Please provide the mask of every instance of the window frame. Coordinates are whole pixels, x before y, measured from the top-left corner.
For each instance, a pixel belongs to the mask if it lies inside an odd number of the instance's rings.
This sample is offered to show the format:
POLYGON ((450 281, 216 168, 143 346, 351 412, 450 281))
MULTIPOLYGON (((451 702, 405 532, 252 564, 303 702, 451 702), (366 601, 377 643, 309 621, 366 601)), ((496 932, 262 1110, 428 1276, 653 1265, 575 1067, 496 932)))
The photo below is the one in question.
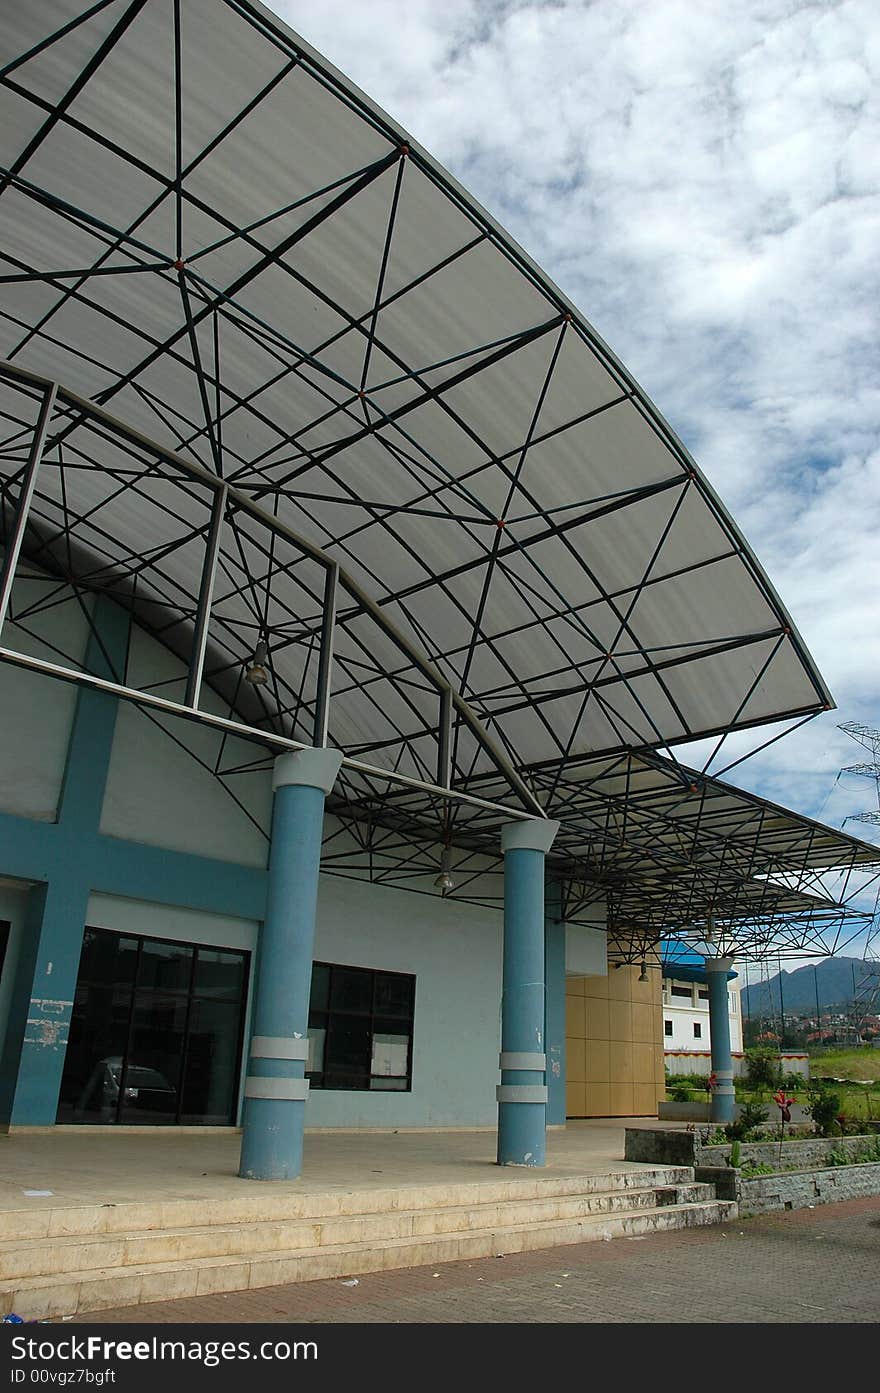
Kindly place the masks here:
POLYGON ((345 963, 337 963, 315 960, 312 965, 312 981, 309 1011, 309 1038, 313 1031, 324 1030, 324 1052, 332 1036, 334 1019, 339 1022, 366 1022, 371 1069, 364 1073, 362 1083, 352 1083, 353 1072, 326 1068, 326 1055, 321 1069, 306 1069, 305 1076, 309 1081, 310 1089, 321 1092, 412 1093, 413 1053, 417 975, 345 963), (390 1033, 381 1023, 406 1023, 407 1029, 399 1033, 407 1042, 406 1069, 404 1074, 373 1074, 372 1061, 375 1037, 390 1033), (370 975, 370 1010, 333 1006, 333 974, 356 970, 370 975), (379 980, 388 978, 407 982, 409 991, 409 1006, 400 1014, 376 1007, 379 980), (315 971, 319 968, 327 971, 326 1007, 313 1005, 315 971), (396 1080, 400 1086, 383 1088, 376 1080, 396 1080), (342 1081, 334 1082, 334 1076, 342 1081))

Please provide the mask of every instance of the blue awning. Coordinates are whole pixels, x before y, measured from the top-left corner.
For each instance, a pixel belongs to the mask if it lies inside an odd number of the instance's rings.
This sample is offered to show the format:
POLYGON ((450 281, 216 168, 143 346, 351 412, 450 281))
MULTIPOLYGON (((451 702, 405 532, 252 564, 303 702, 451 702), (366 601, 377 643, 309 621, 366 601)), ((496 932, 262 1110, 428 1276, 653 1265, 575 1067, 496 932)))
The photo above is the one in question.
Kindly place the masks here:
MULTIPOLYGON (((661 971, 663 977, 683 981, 704 983, 708 981, 704 957, 699 954, 684 941, 676 939, 666 939, 661 942, 661 971)), ((738 974, 731 970, 728 974, 728 980, 735 978, 738 974)))

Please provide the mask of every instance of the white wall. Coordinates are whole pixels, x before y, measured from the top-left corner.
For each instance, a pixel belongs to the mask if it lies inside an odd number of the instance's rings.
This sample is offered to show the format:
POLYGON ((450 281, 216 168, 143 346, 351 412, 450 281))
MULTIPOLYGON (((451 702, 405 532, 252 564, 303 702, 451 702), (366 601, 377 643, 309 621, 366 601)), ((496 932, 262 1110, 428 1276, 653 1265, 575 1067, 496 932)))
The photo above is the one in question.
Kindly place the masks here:
MULTIPOLYGON (((56 816, 77 692, 74 685, 1 663, 0 674, 0 810, 40 821, 53 821, 56 816)), ((37 575, 20 575, 13 589, 12 614, 23 614, 21 625, 7 619, 3 632, 4 646, 71 668, 80 665, 87 641, 88 624, 79 604, 71 597, 41 613, 26 616, 28 607, 57 599, 58 583, 37 575)))
POLYGON ((567 924, 565 935, 565 968, 566 976, 606 976, 608 971, 607 946, 607 932, 601 928, 578 924, 567 924))
MULTIPOLYGON (((709 1000, 699 998, 699 992, 707 990, 705 983, 678 982, 664 977, 663 982, 663 1019, 672 1021, 673 1029, 671 1037, 664 1032, 663 1042, 665 1050, 707 1051, 710 1047, 709 1000), (689 998, 672 994, 672 986, 689 989, 689 998), (694 1022, 701 1026, 701 1033, 699 1037, 694 1036, 694 1022)), ((728 1013, 731 1050, 742 1051, 742 1032, 739 983, 734 979, 728 983, 728 1013)))
MULTIPOLYGON (((193 722, 145 712, 128 702, 120 702, 100 829, 108 835, 257 867, 266 866, 272 797, 270 769, 234 774, 227 782, 245 807, 244 812, 213 772, 224 739, 219 732, 193 722)), ((131 632, 130 679, 138 687, 158 682, 160 694, 179 697, 175 684, 184 681, 184 666, 146 633, 136 628, 131 632)), ((229 737, 223 745, 220 769, 228 770, 251 763, 261 755, 258 745, 229 737)), ((203 688, 202 706, 216 714, 229 714, 212 692, 203 688)))
MULTIPOLYGON (((416 975, 412 1088, 410 1093, 328 1090, 313 1090, 306 1106, 307 1127, 427 1127, 492 1125, 496 1117, 495 1086, 499 1080, 500 1018, 502 949, 501 916, 497 912, 424 895, 323 875, 320 880, 315 959, 416 975)), ((90 896, 88 924, 112 930, 255 950, 258 931, 257 923, 104 895, 90 896)), ((251 1003, 249 999, 245 1039, 249 1038, 251 1003)), ((251 998, 255 984, 252 959, 251 998)))
POLYGON ((306 1108, 306 1126, 432 1127, 492 1125, 496 1118, 495 1086, 499 1081, 502 926, 500 913, 434 897, 331 877, 321 877, 315 958, 321 960, 416 975, 412 1093, 313 1090, 306 1108))

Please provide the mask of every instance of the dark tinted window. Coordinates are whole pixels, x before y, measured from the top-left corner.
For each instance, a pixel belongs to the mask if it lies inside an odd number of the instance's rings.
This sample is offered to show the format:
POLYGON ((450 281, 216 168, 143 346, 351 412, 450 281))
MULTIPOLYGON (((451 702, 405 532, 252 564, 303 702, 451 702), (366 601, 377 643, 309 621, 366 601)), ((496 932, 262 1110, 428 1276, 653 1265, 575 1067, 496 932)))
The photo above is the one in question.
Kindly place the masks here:
POLYGON ((310 1053, 307 1074, 313 1088, 329 1089, 405 1091, 411 1087, 411 1064, 415 985, 413 975, 391 973, 317 962, 313 966, 309 1021, 310 1053))

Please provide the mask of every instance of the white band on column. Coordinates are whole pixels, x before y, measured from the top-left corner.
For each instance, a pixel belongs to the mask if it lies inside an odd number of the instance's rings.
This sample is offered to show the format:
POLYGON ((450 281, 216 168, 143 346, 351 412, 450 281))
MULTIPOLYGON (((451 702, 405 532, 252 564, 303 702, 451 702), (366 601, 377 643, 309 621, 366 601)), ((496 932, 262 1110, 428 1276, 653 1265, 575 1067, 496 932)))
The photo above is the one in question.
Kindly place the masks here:
POLYGON ((546 1085, 496 1085, 496 1100, 500 1103, 547 1103, 548 1091, 546 1085))
POLYGON ((546 1067, 546 1055, 542 1053, 537 1053, 506 1051, 502 1051, 499 1057, 499 1065, 502 1070, 521 1070, 544 1071, 546 1067))
POLYGON ((309 1081, 305 1079, 291 1078, 247 1076, 245 1083, 244 1094, 246 1098, 291 1101, 305 1101, 309 1092, 309 1081))
POLYGON ((250 1047, 250 1057, 255 1058, 268 1058, 301 1061, 308 1061, 309 1042, 307 1038, 299 1037, 281 1037, 253 1036, 250 1047))

